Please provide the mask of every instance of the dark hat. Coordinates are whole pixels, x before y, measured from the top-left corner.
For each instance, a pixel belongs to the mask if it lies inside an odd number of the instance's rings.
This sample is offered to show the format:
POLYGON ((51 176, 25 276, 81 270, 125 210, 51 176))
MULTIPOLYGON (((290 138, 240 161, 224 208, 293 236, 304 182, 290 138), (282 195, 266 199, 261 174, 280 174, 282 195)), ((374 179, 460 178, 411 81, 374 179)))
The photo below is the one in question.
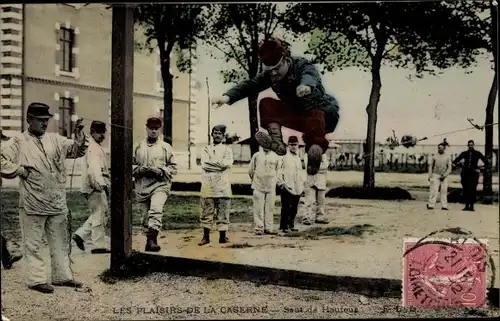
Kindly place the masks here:
POLYGON ((219 131, 223 134, 225 134, 227 127, 225 125, 221 124, 217 125, 215 125, 212 129, 212 134, 214 130, 218 130, 219 131))
POLYGON ((106 125, 104 122, 98 121, 92 121, 90 128, 92 130, 98 133, 105 133, 106 131, 106 125))
POLYGON ((50 107, 46 104, 37 102, 33 102, 28 106, 27 113, 28 116, 36 117, 41 118, 51 118, 53 115, 49 113, 50 107))
POLYGON ((298 143, 299 141, 298 142, 298 138, 299 137, 295 136, 291 135, 293 136, 289 136, 288 140, 288 144, 298 143))
POLYGON ((146 127, 151 128, 161 128, 162 126, 162 119, 158 118, 160 117, 153 116, 148 118, 146 123, 146 127))
POLYGON ((266 67, 272 68, 279 64, 281 60, 285 55, 285 50, 281 41, 275 38, 271 38, 271 39, 263 41, 260 45, 258 54, 261 61, 266 67))

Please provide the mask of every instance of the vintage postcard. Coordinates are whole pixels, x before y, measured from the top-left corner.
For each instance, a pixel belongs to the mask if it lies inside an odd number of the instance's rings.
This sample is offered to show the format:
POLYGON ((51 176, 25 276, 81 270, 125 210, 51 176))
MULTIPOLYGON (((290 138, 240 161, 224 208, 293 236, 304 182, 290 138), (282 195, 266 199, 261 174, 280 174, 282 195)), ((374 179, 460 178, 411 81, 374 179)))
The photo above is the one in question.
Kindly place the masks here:
POLYGON ((0 87, 1 260, 2 320, 102 320, 432 318, 499 317, 499 155, 497 59, 498 2, 483 1, 361 2, 299 2, 39 3, 0 4, 0 87))

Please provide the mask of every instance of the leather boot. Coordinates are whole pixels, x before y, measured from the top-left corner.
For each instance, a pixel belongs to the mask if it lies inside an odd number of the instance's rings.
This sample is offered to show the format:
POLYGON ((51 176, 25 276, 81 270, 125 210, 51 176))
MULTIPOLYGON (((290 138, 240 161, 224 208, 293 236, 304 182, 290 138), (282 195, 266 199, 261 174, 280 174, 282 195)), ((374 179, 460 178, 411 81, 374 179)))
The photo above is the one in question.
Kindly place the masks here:
POLYGON ((259 144, 261 146, 266 149, 270 149, 280 156, 284 156, 287 152, 286 145, 283 140, 281 129, 281 125, 277 123, 270 123, 267 127, 268 135, 260 131, 256 133, 255 138, 259 144))
POLYGON ((318 145, 314 143, 309 149, 307 153, 308 157, 308 161, 307 172, 310 175, 315 175, 319 170, 321 163, 323 153, 323 149, 318 145))
POLYGON ((202 240, 197 244, 200 246, 206 245, 206 244, 210 243, 210 230, 208 228, 204 228, 203 231, 203 235, 202 240))
POLYGON ((7 247, 7 241, 2 235, 1 239, 2 245, 1 259, 4 269, 10 269, 15 262, 19 261, 22 257, 23 256, 18 254, 12 255, 10 252, 7 247))
POLYGON ((226 231, 220 231, 219 243, 223 244, 224 243, 228 243, 229 241, 229 240, 226 236, 226 231))
POLYGON ((147 237, 145 251, 154 252, 158 252, 162 249, 161 248, 157 243, 157 241, 158 231, 152 228, 149 228, 147 233, 147 237))

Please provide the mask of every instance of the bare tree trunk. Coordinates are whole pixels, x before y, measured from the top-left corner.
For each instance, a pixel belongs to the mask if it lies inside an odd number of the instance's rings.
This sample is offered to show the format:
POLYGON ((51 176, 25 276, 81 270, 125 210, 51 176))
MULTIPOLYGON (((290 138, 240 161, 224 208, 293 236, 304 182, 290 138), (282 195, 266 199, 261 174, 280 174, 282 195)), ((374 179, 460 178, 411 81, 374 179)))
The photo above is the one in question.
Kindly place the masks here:
POLYGON ((164 86, 164 91, 163 100, 164 104, 163 121, 163 129, 164 141, 172 145, 173 144, 172 129, 172 124, 173 102, 173 77, 170 73, 170 59, 166 59, 168 60, 161 64, 161 70, 164 86))
POLYGON ((494 130, 493 126, 494 118, 494 108, 498 89, 497 78, 497 72, 495 72, 491 87, 489 92, 486 109, 485 132, 485 155, 487 162, 485 165, 485 170, 483 180, 483 204, 492 204, 493 198, 492 200, 493 192, 492 188, 493 146, 493 134, 494 130))
POLYGON ((380 93, 382 85, 380 73, 381 62, 381 58, 378 60, 376 56, 373 62, 371 73, 372 75, 372 85, 369 99, 369 103, 366 109, 368 117, 368 122, 366 140, 364 147, 364 156, 365 160, 364 167, 364 175, 363 188, 367 190, 372 190, 375 186, 375 175, 374 171, 375 155, 376 130, 377 118, 377 109, 380 98, 380 93))
POLYGON ((258 94, 256 95, 251 96, 248 98, 249 112, 250 134, 250 144, 251 156, 253 156, 259 150, 259 146, 257 142, 254 138, 254 136, 259 129, 258 123, 257 110, 257 106, 258 94))

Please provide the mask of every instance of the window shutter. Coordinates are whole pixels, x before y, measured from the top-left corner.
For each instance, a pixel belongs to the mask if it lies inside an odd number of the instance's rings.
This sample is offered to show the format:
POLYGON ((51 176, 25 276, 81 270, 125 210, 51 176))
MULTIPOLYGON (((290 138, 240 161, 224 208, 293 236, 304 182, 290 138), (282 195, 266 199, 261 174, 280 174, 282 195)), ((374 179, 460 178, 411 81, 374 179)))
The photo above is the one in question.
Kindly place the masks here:
POLYGON ((77 37, 74 31, 72 32, 71 33, 72 41, 71 60, 71 64, 72 68, 76 68, 76 55, 73 51, 73 48, 77 48, 77 40, 76 42, 77 37))
POLYGON ((56 29, 55 31, 56 39, 56 43, 59 44, 59 50, 56 50, 55 54, 56 54, 55 60, 56 58, 56 64, 62 67, 63 57, 63 51, 61 47, 61 43, 60 41, 62 34, 62 30, 60 29, 56 29))

